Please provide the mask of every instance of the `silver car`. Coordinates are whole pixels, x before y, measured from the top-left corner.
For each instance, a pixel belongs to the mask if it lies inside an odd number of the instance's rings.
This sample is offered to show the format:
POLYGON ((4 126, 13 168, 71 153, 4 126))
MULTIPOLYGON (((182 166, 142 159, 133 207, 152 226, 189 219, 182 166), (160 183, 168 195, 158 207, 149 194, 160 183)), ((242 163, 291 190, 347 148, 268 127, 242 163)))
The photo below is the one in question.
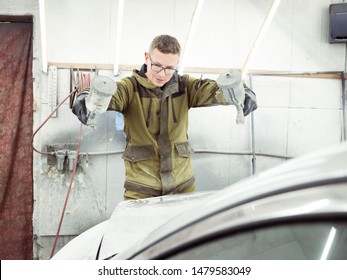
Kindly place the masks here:
POLYGON ((122 202, 115 209, 110 219, 74 239, 55 255, 53 259, 177 259, 186 260, 190 259, 255 260, 263 259, 267 260, 338 259, 347 259, 347 144, 341 144, 310 155, 290 160, 284 164, 241 181, 220 191, 167 196, 156 198, 122 202))

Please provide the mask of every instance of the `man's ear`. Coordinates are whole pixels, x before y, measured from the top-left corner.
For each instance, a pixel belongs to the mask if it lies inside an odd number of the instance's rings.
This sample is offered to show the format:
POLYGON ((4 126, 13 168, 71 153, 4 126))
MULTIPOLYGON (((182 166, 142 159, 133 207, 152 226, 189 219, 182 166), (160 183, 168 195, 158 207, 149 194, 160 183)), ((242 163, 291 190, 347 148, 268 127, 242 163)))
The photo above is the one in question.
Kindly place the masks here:
POLYGON ((148 62, 149 58, 149 53, 147 52, 144 53, 145 59, 145 61, 148 66, 149 60, 148 62))

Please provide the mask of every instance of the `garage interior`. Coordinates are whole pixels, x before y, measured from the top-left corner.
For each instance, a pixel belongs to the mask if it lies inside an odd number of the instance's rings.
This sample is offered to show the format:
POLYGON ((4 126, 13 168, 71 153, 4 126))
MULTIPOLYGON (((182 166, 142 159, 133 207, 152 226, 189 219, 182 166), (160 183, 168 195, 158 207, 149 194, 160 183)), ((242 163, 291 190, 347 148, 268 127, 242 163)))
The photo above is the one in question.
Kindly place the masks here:
MULTIPOLYGON (((71 110, 71 93, 76 86, 82 86, 84 80, 98 74, 112 77, 115 81, 129 75, 144 63, 144 53, 155 35, 168 34, 175 36, 185 48, 183 72, 198 77, 217 79, 218 75, 230 69, 241 69, 245 64, 274 2, 270 0, 218 0, 212 1, 190 0, 114 0, 92 1, 16 0, 10 1, 0 0, 0 115, 0 178, 1 218, 0 259, 26 259, 45 260, 79 234, 108 218, 117 204, 123 200, 124 167, 122 157, 126 141, 123 129, 123 121, 121 113, 108 112, 97 117, 95 130, 85 127, 80 136, 80 123, 71 110), (72 172, 77 148, 81 148, 76 172, 72 172), (62 157, 52 151, 66 151, 62 157)), ((338 27, 343 22, 347 25, 347 17, 336 20, 336 12, 330 5, 347 3, 340 0, 283 0, 278 2, 278 6, 256 52, 249 62, 246 83, 257 95, 258 109, 245 119, 244 125, 235 123, 237 112, 234 106, 221 106, 191 109, 189 117, 189 139, 194 151, 193 163, 198 191, 217 190, 304 154, 347 141, 346 112, 347 31, 338 27)))

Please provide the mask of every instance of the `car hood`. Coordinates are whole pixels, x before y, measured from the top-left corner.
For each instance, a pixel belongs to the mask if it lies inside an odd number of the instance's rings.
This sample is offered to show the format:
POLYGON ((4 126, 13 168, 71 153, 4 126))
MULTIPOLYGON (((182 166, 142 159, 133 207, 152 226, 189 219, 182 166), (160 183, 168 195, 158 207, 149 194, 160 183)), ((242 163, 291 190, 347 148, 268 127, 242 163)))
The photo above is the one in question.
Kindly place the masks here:
POLYGON ((139 240, 156 228, 171 220, 175 216, 182 213, 190 213, 193 207, 207 197, 214 193, 213 190, 208 192, 201 192, 173 195, 144 199, 123 201, 116 206, 109 220, 107 220, 89 229, 72 240, 53 256, 52 260, 63 260, 104 259, 108 258, 120 252, 133 245, 139 240))

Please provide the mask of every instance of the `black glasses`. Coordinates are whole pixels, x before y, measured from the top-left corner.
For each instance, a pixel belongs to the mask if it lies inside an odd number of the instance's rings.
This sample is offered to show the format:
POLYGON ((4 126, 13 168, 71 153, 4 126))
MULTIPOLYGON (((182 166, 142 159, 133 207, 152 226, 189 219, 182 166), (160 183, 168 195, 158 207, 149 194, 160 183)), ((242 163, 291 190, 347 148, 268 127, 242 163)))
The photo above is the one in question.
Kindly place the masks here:
POLYGON ((154 72, 159 73, 163 70, 166 75, 171 75, 175 73, 177 69, 175 68, 169 67, 165 67, 165 68, 158 64, 154 63, 152 63, 152 60, 150 54, 149 55, 149 59, 151 64, 151 68, 154 72))

